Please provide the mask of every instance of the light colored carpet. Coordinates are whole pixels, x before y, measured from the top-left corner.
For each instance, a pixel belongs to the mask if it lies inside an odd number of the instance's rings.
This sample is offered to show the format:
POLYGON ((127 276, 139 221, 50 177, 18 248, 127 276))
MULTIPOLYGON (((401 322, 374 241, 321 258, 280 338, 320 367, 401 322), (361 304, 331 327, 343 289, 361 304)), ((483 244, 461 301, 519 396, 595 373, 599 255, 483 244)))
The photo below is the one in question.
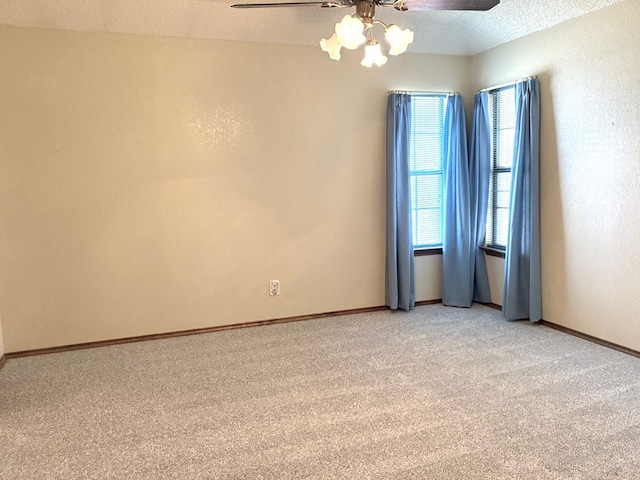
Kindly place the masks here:
POLYGON ((304 479, 640 479, 640 360, 536 324, 503 322, 500 313, 485 307, 459 309, 436 306, 421 307, 410 313, 369 313, 10 360, 0 372, 0 479, 304 479))

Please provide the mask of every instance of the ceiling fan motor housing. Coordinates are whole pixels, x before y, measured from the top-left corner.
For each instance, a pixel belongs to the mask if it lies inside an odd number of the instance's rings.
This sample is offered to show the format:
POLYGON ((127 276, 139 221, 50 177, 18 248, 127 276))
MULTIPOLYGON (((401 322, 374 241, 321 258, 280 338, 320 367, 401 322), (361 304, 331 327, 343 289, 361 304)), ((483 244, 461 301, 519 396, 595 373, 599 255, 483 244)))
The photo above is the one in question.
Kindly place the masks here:
POLYGON ((368 0, 358 0, 356 3, 356 15, 361 19, 364 24, 371 24, 375 13, 375 5, 374 1, 368 0))

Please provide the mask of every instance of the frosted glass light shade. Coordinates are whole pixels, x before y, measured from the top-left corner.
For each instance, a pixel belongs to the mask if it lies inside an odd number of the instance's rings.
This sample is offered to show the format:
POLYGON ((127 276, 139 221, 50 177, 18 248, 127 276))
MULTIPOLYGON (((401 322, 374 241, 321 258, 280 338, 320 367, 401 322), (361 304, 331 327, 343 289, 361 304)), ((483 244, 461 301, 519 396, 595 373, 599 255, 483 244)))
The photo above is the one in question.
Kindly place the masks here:
POLYGON ((391 47, 389 51, 389 55, 398 55, 405 52, 408 46, 414 40, 414 34, 410 29, 401 30, 397 25, 390 25, 385 32, 385 36, 391 47))
POLYGON ((337 38, 341 45, 348 49, 353 50, 364 43, 367 40, 363 33, 364 31, 364 23, 358 18, 353 17, 350 15, 346 15, 341 22, 336 24, 335 31, 337 38))
POLYGON ((379 44, 375 41, 371 43, 368 42, 365 48, 365 56, 361 62, 361 65, 368 67, 370 67, 375 64, 376 66, 380 66, 384 65, 388 61, 387 57, 382 54, 381 48, 379 44))
POLYGON ((328 53, 331 59, 338 61, 340 60, 341 56, 340 52, 342 45, 339 41, 335 33, 328 39, 322 39, 319 41, 322 50, 328 53))

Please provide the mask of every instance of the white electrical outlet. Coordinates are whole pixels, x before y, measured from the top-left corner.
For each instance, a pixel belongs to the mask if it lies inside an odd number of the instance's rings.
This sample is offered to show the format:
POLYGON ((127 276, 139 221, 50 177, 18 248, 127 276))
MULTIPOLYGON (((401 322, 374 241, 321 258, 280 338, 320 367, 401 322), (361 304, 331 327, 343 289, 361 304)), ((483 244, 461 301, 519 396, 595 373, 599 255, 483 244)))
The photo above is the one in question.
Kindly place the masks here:
POLYGON ((271 280, 269 283, 269 295, 272 296, 276 296, 280 294, 280 284, 279 280, 271 280))

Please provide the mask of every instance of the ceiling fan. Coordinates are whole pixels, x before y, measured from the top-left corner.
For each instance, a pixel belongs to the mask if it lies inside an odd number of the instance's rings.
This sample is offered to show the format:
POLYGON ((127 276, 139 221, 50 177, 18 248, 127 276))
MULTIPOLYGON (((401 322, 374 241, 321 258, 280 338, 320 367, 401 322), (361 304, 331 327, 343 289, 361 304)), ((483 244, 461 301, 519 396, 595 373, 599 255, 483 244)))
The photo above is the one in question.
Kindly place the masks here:
POLYGON ((341 8, 356 7, 355 14, 345 16, 335 27, 335 32, 331 38, 320 40, 321 49, 329 54, 330 58, 334 60, 341 60, 340 51, 342 47, 353 50, 365 43, 365 56, 361 64, 368 67, 374 65, 381 66, 387 62, 387 57, 383 55, 378 41, 373 37, 372 28, 375 24, 383 26, 385 33, 385 37, 390 45, 389 55, 398 55, 406 51, 414 36, 413 32, 407 29, 403 30, 392 24, 388 25, 378 20, 374 20, 375 7, 392 7, 399 11, 450 10, 464 10, 487 11, 499 4, 501 0, 326 0, 324 1, 264 3, 242 3, 230 5, 234 8, 312 7, 329 8, 341 8))

